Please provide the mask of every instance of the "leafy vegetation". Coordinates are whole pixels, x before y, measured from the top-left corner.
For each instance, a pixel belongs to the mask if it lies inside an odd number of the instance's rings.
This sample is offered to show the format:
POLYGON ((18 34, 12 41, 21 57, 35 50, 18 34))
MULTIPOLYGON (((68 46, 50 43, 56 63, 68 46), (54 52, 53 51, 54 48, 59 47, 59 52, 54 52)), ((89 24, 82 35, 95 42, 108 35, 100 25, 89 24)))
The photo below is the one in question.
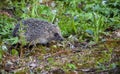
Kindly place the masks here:
MULTIPOLYGON (((44 67, 39 63, 37 63, 38 64, 44 68, 44 70, 45 70, 49 71, 57 67, 60 68, 58 72, 60 71, 61 73, 61 68, 65 71, 66 71, 83 70, 82 68, 85 68, 90 67, 96 68, 97 71, 104 71, 113 69, 120 65, 120 59, 118 54, 120 51, 120 46, 119 48, 120 41, 119 37, 116 38, 115 32, 119 31, 120 27, 120 1, 118 0, 90 0, 92 1, 86 0, 87 1, 81 0, 30 0, 32 1, 26 0, 6 0, 0 3, 0 66, 2 62, 3 63, 8 63, 7 61, 3 62, 6 59, 2 60, 8 54, 12 56, 19 57, 19 52, 21 56, 21 54, 24 53, 23 56, 22 61, 23 62, 19 61, 20 65, 16 67, 18 68, 21 67, 21 64, 25 65, 23 61, 26 62, 31 61, 29 62, 29 66, 36 67, 36 65, 37 64, 33 62, 34 55, 38 57, 35 60, 40 61, 38 60, 42 61, 41 63, 45 64, 44 67), (46 20, 55 24, 59 25, 60 28, 62 32, 62 35, 65 37, 66 41, 62 42, 64 43, 54 45, 49 48, 41 46, 40 47, 36 47, 32 49, 26 49, 21 47, 12 49, 10 53, 8 53, 9 49, 9 47, 19 42, 23 45, 22 46, 26 45, 24 38, 12 37, 12 32, 14 28, 16 23, 19 21, 28 18, 38 18, 44 20, 46 20), (76 49, 83 52, 79 53, 81 52, 75 52, 75 55, 72 49, 76 49), (43 57, 47 57, 45 62, 43 57), (83 50, 83 48, 87 49, 89 50, 83 50), (60 56, 59 57, 55 55, 57 54, 60 56), (7 51, 3 50, 7 48, 7 51), (59 51, 62 50, 62 52, 56 52, 59 51), (29 57, 26 59, 27 55, 29 57), (57 59, 60 58, 60 60, 57 59), (49 53, 51 54, 46 54, 49 53), (97 56, 99 57, 94 57, 97 56), (53 68, 51 67, 54 66, 53 68)), ((43 71, 43 70, 40 66, 39 68, 35 69, 35 71, 43 71)), ((27 66, 26 70, 32 73, 33 72, 34 74, 34 71, 29 71, 28 67, 27 66)), ((20 70, 20 73, 24 73, 24 70, 20 70)))

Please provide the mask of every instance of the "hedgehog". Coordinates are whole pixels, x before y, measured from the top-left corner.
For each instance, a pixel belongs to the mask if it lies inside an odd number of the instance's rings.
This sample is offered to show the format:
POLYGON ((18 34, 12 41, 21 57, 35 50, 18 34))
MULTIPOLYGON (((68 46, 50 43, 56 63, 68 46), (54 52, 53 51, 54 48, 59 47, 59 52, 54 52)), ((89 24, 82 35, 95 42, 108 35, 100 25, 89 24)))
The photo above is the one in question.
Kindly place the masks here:
POLYGON ((30 19, 23 20, 21 21, 17 24, 16 25, 12 33, 14 37, 20 37, 21 34, 19 33, 21 33, 20 30, 24 31, 22 33, 22 34, 25 38, 25 39, 27 42, 28 43, 32 45, 39 44, 45 44, 49 43, 53 41, 63 41, 63 37, 61 33, 60 28, 58 26, 43 20, 38 19, 34 18, 30 18, 30 19))

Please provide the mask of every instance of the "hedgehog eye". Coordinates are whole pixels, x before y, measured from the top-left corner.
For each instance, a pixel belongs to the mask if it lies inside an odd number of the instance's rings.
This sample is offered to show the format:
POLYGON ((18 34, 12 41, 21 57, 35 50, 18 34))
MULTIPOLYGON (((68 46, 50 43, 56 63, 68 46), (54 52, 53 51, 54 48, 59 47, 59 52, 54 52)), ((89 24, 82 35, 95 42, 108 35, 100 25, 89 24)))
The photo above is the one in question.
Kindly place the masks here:
POLYGON ((56 38, 59 34, 58 33, 54 33, 54 35, 56 38))

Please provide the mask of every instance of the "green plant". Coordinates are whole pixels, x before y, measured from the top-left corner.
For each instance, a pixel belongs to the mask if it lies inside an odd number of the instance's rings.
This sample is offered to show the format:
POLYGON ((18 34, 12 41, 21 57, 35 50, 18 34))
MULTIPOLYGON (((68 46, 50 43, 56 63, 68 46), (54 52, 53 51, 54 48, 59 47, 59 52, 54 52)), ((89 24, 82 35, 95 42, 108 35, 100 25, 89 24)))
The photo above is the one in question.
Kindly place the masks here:
POLYGON ((99 59, 96 63, 96 67, 102 70, 110 69, 115 67, 116 65, 117 64, 113 63, 112 64, 108 62, 110 61, 112 57, 113 49, 109 49, 109 51, 103 51, 102 54, 103 52, 103 57, 99 59), (108 63, 110 64, 107 64, 108 63))
POLYGON ((4 43, 11 43, 12 44, 15 43, 12 36, 12 30, 14 26, 15 19, 11 18, 6 17, 8 16, 3 15, 1 17, 0 15, 1 20, 0 18, 0 29, 1 41, 4 43), (10 42, 14 42, 12 43, 10 42))
POLYGON ((0 62, 2 60, 3 52, 1 45, 0 48, 0 62))
POLYGON ((67 64, 70 69, 75 70, 76 68, 77 67, 73 64, 69 64, 71 63, 67 64))
MULTIPOLYGON (((26 18, 32 18, 30 17, 36 18, 45 19, 53 23, 58 23, 62 31, 62 34, 65 36, 70 36, 71 34, 76 35, 81 39, 85 39, 88 37, 90 37, 90 40, 94 40, 96 42, 100 41, 101 37, 101 33, 104 33, 104 30, 108 28, 110 26, 114 26, 115 28, 119 28, 119 15, 118 13, 120 12, 119 7, 120 7, 119 5, 120 1, 108 1, 104 3, 101 1, 91 0, 93 1, 75 0, 60 0, 55 1, 55 3, 56 7, 49 7, 45 5, 39 3, 39 0, 34 1, 34 0, 29 1, 23 0, 19 1, 4 1, 5 5, 7 5, 6 9, 7 8, 14 9, 14 17, 25 19, 26 18), (54 10, 57 12, 52 12, 54 10), (89 34, 86 34, 87 33, 89 34)), ((15 25, 10 25, 8 24, 12 24, 7 21, 5 22, 8 22, 7 24, 9 27, 7 25, 7 28, 10 28, 10 27, 11 26, 13 27, 15 25)), ((7 34, 5 33, 11 34, 8 32, 3 32, 0 31, 2 33, 2 39, 4 35, 3 34, 7 34)), ((17 39, 16 39, 14 43, 17 42, 17 39)), ((7 39, 9 40, 13 40, 13 38, 11 39, 7 39)), ((11 30, 7 30, 9 31, 11 30)))
POLYGON ((110 24, 106 24, 106 20, 108 20, 103 16, 96 13, 88 13, 84 14, 84 17, 82 14, 81 17, 82 18, 86 19, 80 23, 82 23, 80 27, 83 28, 81 29, 85 31, 83 32, 87 32, 92 38, 92 41, 93 39, 96 43, 97 42, 100 40, 100 35, 105 32, 104 31, 109 25, 110 24), (85 21, 86 21, 86 22, 85 23, 85 21))
POLYGON ((13 49, 12 48, 11 54, 15 56, 18 56, 19 55, 17 50, 13 49))

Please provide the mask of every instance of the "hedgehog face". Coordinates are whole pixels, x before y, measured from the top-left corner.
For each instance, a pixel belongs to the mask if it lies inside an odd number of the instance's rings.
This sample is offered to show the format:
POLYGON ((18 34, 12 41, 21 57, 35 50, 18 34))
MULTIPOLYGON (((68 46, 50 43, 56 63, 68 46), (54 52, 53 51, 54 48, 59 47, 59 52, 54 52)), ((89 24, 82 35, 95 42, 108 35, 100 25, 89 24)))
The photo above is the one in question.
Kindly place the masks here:
POLYGON ((53 29, 52 28, 52 32, 51 36, 52 34, 52 39, 51 40, 59 41, 63 41, 63 38, 60 31, 59 27, 55 25, 53 29))
POLYGON ((63 37, 58 33, 54 33, 54 40, 59 41, 63 41, 63 37))

